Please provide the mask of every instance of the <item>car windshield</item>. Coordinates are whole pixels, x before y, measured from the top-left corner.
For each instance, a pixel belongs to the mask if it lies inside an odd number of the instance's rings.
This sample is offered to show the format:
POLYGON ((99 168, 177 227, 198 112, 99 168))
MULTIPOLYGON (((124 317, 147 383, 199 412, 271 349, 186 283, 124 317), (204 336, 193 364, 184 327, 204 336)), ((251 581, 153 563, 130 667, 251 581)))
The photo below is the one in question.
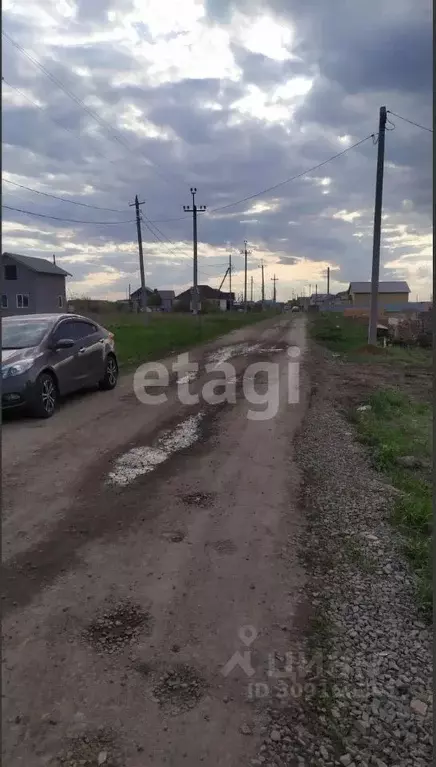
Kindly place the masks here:
POLYGON ((9 320, 5 317, 2 321, 2 349, 18 349, 34 347, 38 345, 42 340, 52 324, 52 319, 35 319, 25 318, 18 320, 9 320))

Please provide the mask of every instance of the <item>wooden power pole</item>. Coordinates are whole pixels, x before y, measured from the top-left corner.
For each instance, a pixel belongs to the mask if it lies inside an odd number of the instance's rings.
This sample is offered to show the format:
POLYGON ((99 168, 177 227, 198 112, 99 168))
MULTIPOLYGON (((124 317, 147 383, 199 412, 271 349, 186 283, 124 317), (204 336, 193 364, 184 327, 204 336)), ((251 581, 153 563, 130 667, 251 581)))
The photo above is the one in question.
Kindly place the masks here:
POLYGON ((247 250, 247 240, 244 240, 244 248, 240 251, 244 256, 244 309, 247 313, 247 256, 252 252, 247 250))
POLYGON ((261 292, 262 304, 262 308, 265 300, 265 293, 264 274, 264 265, 262 261, 261 265, 262 275, 262 287, 261 292))
POLYGON ((368 343, 375 346, 377 342, 378 306, 378 296, 380 261, 381 227, 383 186, 384 166, 385 132, 387 116, 387 111, 385 106, 381 106, 379 116, 378 149, 377 162, 376 183, 373 238, 373 252, 371 286, 370 315, 368 333, 368 343))
POLYGON ((140 304, 140 311, 145 313, 146 311, 147 302, 145 280, 144 260, 143 255, 142 233, 141 230, 140 205, 146 204, 142 201, 140 203, 136 194, 134 203, 129 204, 130 207, 135 206, 138 247, 139 255, 140 277, 141 284, 140 299, 139 306, 140 304))
POLYGON ((273 302, 276 303, 276 283, 278 280, 278 279, 274 274, 274 277, 270 279, 272 280, 274 285, 273 288, 273 302))
POLYGON ((232 258, 230 253, 229 255, 229 305, 231 310, 233 305, 232 296, 232 258))
POLYGON ((192 212, 193 216, 193 285, 192 306, 193 314, 198 315, 198 275, 197 252, 197 213, 206 211, 206 206, 197 206, 195 202, 195 197, 197 190, 196 188, 191 188, 190 190, 192 197, 192 207, 183 205, 183 210, 186 212, 192 212))

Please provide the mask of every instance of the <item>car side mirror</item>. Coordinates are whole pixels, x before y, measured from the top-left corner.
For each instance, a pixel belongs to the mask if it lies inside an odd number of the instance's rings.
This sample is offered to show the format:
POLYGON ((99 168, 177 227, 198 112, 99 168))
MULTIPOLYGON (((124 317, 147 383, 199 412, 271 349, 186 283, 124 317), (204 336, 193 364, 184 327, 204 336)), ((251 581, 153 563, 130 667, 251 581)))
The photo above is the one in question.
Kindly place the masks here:
POLYGON ((72 347, 75 345, 75 341, 72 339, 65 338, 63 339, 59 339, 58 341, 54 342, 53 346, 54 350, 58 350, 67 349, 72 347))

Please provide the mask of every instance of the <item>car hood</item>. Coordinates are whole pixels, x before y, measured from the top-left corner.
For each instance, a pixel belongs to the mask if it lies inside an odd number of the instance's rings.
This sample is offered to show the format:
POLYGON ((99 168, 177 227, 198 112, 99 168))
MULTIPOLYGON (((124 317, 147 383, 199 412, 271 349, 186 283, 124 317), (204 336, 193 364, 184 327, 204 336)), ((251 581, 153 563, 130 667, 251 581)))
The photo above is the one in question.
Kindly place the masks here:
POLYGON ((6 363, 12 363, 21 360, 25 359, 30 356, 34 356, 36 353, 36 349, 32 348, 22 348, 18 349, 2 349, 1 354, 1 361, 2 365, 6 363))

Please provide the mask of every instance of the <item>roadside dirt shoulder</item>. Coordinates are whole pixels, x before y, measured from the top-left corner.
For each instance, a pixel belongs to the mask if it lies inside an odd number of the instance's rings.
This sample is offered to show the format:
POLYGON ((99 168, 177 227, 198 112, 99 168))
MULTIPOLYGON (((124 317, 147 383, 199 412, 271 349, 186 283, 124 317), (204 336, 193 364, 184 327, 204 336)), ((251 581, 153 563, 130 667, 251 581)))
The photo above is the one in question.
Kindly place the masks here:
POLYGON ((301 545, 301 552, 308 577, 306 592, 310 613, 309 630, 302 649, 306 670, 300 665, 301 685, 298 697, 292 695, 270 711, 274 738, 265 739, 262 754, 271 763, 279 765, 300 764, 386 767, 393 765, 416 767, 432 764, 432 685, 431 630, 421 619, 416 604, 413 577, 401 553, 401 543, 388 521, 394 492, 370 466, 368 458, 344 415, 349 405, 362 402, 362 388, 356 393, 341 374, 343 367, 316 346, 309 357, 312 382, 311 405, 295 445, 298 464, 304 476, 302 504, 306 510, 307 526, 301 545))

